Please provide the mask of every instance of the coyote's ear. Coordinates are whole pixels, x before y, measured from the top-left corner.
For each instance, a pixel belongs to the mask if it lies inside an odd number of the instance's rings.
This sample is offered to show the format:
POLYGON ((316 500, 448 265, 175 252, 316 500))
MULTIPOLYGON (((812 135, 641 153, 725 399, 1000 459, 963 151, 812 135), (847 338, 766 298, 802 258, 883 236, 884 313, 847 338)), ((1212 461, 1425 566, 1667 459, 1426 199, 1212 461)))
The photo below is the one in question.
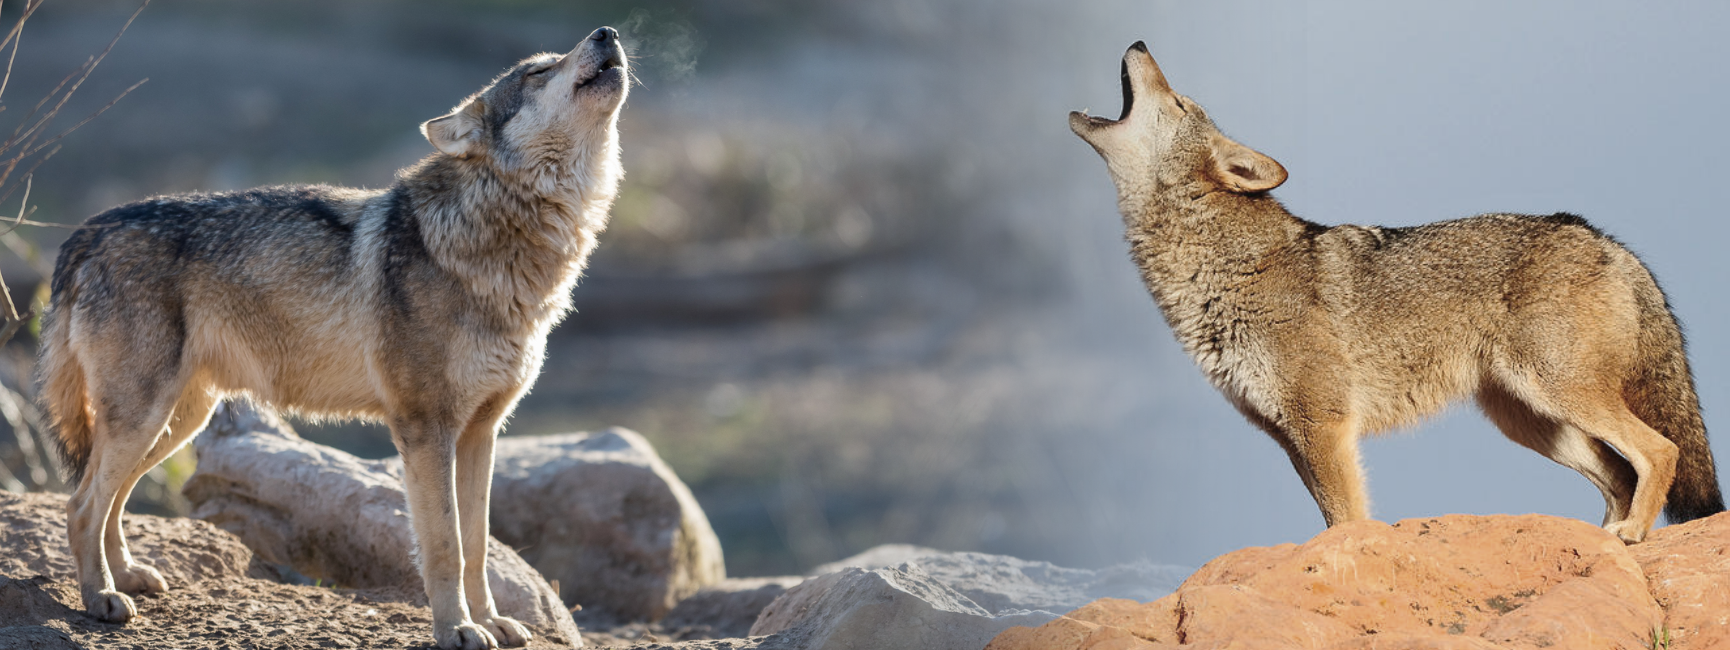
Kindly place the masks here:
POLYGON ((484 123, 482 119, 484 108, 480 100, 477 99, 466 103, 449 114, 426 122, 421 125, 421 131, 430 143, 439 151, 455 157, 465 157, 479 152, 484 123))
POLYGON ((1229 190, 1240 193, 1251 193, 1268 191, 1282 184, 1288 177, 1286 170, 1275 160, 1215 132, 1210 139, 1212 164, 1211 175, 1229 190))

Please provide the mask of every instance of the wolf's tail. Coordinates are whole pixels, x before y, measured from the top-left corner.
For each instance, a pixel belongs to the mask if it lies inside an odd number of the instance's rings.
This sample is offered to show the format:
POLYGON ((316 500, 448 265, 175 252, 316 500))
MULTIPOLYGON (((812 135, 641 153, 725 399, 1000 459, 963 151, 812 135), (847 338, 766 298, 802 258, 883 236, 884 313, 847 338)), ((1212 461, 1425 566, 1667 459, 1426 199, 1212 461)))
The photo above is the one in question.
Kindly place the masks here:
POLYGON ((1679 454, 1675 477, 1667 496, 1665 514, 1672 523, 1684 522, 1722 512, 1725 508, 1691 372, 1685 354, 1684 338, 1662 292, 1653 281, 1640 293, 1641 315, 1637 374, 1624 391, 1627 403, 1634 414, 1677 446, 1679 454))
POLYGON ((84 369, 71 345, 70 330, 71 307, 74 302, 73 269, 68 268, 66 256, 62 255, 53 283, 53 299, 43 321, 43 347, 39 377, 45 409, 63 465, 70 474, 68 485, 81 485, 92 447, 93 432, 84 369))

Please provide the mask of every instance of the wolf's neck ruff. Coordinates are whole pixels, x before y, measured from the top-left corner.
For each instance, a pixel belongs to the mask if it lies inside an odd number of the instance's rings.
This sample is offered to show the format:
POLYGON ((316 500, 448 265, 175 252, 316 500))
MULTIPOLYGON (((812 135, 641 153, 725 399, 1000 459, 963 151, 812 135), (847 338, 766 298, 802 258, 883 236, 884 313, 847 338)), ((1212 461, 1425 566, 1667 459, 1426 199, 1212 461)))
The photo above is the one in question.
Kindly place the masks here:
POLYGON ((620 179, 616 143, 574 153, 581 157, 567 162, 535 161, 531 170, 509 172, 498 169, 491 160, 471 160, 437 155, 401 173, 401 200, 414 201, 429 252, 437 264, 458 277, 469 292, 493 306, 513 327, 545 327, 561 318, 569 306, 569 295, 607 223, 607 215, 620 179))

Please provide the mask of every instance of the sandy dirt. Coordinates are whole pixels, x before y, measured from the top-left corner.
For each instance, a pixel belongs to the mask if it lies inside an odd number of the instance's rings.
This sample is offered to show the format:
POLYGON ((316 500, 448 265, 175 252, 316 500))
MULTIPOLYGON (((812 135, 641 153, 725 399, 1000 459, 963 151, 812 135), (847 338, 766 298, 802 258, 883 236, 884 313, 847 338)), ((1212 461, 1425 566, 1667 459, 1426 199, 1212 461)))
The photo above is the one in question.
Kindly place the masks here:
MULTIPOLYGON (((43 494, 20 495, 0 492, 0 647, 186 649, 432 648, 430 610, 410 602, 413 594, 354 590, 279 582, 275 570, 254 560, 250 551, 233 536, 200 520, 129 515, 125 524, 135 557, 161 570, 171 588, 163 594, 134 596, 140 614, 125 625, 106 624, 83 613, 65 533, 65 495, 43 494)), ((529 648, 569 648, 569 641, 537 630, 529 648)), ((633 643, 638 640, 601 634, 586 646, 602 647, 633 643)))

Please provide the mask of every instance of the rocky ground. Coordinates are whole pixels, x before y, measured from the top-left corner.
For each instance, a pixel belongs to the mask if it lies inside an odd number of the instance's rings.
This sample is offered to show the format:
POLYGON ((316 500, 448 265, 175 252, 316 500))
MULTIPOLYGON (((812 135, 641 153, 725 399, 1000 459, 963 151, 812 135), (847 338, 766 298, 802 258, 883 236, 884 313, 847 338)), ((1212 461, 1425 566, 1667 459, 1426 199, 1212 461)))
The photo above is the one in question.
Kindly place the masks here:
MULTIPOLYGON (((500 455, 493 493, 516 507, 495 508, 487 577, 500 611, 532 626, 532 648, 619 647, 672 650, 914 648, 1018 650, 1301 649, 1350 650, 1714 649, 1730 646, 1730 513, 1660 529, 1643 543, 1629 547, 1593 524, 1551 516, 1447 516, 1388 524, 1369 521, 1336 526, 1301 544, 1246 548, 1217 558, 1198 570, 1141 563, 1086 570, 1004 556, 889 544, 797 576, 726 578, 720 546, 688 490, 639 435, 616 431, 513 440, 500 455)), ((305 440, 271 416, 231 405, 198 440, 201 461, 185 492, 200 519, 130 515, 126 529, 135 556, 163 572, 171 590, 137 597, 140 615, 124 626, 99 622, 83 613, 66 539, 64 495, 0 493, 0 648, 425 648, 431 643, 429 610, 407 550, 411 544, 400 482, 390 461, 366 461, 305 440)))

